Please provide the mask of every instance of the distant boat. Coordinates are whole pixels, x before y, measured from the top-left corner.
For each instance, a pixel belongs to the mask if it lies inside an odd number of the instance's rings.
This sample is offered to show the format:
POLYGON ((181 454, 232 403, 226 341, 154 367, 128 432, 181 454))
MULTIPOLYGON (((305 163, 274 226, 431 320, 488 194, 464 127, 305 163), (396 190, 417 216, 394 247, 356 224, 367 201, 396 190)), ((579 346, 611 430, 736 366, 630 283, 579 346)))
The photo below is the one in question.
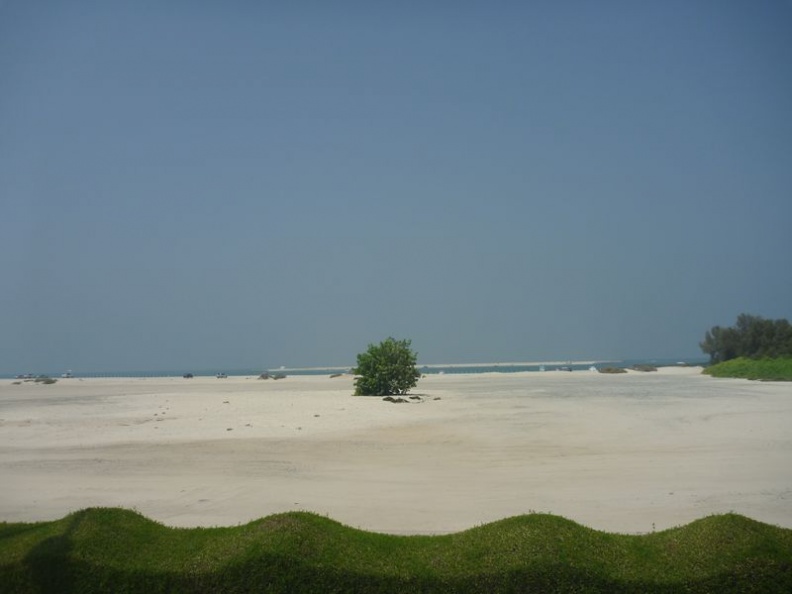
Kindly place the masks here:
POLYGON ((64 378, 72 378, 73 376, 72 372, 73 371, 69 370, 62 374, 61 373, 61 377, 64 378))

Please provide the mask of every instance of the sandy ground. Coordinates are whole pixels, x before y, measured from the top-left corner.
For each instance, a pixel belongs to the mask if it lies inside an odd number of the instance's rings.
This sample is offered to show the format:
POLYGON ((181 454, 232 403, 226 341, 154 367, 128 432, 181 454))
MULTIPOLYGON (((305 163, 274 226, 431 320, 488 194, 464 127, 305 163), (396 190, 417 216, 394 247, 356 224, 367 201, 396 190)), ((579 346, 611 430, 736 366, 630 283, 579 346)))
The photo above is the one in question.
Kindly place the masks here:
POLYGON ((398 534, 451 532, 529 511, 552 512, 601 530, 636 533, 676 526, 710 514, 732 511, 773 524, 792 528, 792 385, 708 378, 696 368, 668 368, 656 373, 605 375, 588 372, 562 372, 427 376, 414 391, 424 400, 395 405, 376 398, 352 397, 352 378, 292 377, 277 381, 251 378, 63 379, 51 386, 0 380, 0 521, 50 520, 88 506, 124 506, 171 526, 237 525, 275 512, 311 510, 355 527, 398 534))

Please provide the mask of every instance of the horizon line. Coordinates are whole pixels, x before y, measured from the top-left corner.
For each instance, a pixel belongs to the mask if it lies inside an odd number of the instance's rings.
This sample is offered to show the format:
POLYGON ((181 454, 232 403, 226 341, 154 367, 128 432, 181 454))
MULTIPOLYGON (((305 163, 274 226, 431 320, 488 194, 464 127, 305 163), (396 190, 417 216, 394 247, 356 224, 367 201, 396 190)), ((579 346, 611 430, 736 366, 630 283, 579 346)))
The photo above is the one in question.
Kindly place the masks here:
MULTIPOLYGON (((573 360, 569 359, 559 359, 515 362, 511 361, 460 363, 416 363, 416 367, 429 369, 446 368, 485 367, 512 367, 554 365, 593 365, 607 363, 622 363, 626 361, 667 361, 682 362, 703 360, 708 358, 704 355, 692 357, 646 357, 573 360)), ((208 374, 242 372, 246 375, 259 369, 263 372, 292 371, 324 371, 349 370, 355 368, 354 364, 341 365, 257 367, 246 367, 224 368, 216 366, 192 371, 188 369, 179 371, 175 368, 110 370, 81 370, 77 368, 76 374, 81 375, 107 374, 122 377, 124 373, 131 374, 177 374, 203 372, 208 374)), ((30 374, 36 376, 42 373, 24 372, 0 372, 0 376, 5 376, 14 378, 20 375, 30 374)), ((65 372, 76 373, 68 368, 52 376, 57 377, 65 372)))

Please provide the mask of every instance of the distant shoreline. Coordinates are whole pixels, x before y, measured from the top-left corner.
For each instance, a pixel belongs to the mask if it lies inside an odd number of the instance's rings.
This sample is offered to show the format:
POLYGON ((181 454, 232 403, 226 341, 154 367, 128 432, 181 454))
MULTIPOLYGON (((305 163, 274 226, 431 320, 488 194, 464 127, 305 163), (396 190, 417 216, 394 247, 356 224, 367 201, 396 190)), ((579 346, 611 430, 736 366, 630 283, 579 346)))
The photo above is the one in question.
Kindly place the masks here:
MULTIPOLYGON (((75 378, 105 378, 180 377, 187 373, 197 377, 211 377, 221 373, 230 376, 257 376, 263 373, 306 375, 329 373, 347 373, 353 369, 354 365, 332 366, 229 368, 197 369, 193 368, 149 370, 113 370, 107 371, 63 370, 56 372, 27 371, 15 373, 0 373, 0 379, 20 379, 18 375, 30 373, 33 378, 42 375, 60 379, 67 371, 75 378)), ((649 364, 655 366, 673 366, 682 363, 689 365, 705 365, 705 359, 701 357, 672 358, 564 360, 513 362, 468 363, 418 363, 418 370, 430 370, 435 373, 444 370, 455 373, 467 368, 472 373, 482 373, 500 370, 512 372, 516 370, 537 371, 543 366, 548 368, 571 367, 577 370, 586 369, 593 365, 605 365, 621 367, 627 367, 637 364, 649 364)))
MULTIPOLYGON (((511 367, 528 367, 546 365, 588 365, 610 363, 617 362, 613 360, 588 360, 580 361, 561 360, 557 361, 506 362, 472 363, 441 363, 427 364, 419 363, 416 365, 419 369, 423 368, 436 369, 450 368, 511 367)), ((288 367, 272 368, 268 371, 330 371, 355 368, 353 364, 346 366, 297 367, 288 367)))
POLYGON ((483 363, 457 364, 429 364, 419 365, 419 367, 434 368, 453 368, 476 367, 522 367, 546 365, 585 365, 602 364, 608 362, 615 362, 612 360, 585 360, 581 361, 567 360, 562 361, 544 361, 522 362, 505 362, 483 363))

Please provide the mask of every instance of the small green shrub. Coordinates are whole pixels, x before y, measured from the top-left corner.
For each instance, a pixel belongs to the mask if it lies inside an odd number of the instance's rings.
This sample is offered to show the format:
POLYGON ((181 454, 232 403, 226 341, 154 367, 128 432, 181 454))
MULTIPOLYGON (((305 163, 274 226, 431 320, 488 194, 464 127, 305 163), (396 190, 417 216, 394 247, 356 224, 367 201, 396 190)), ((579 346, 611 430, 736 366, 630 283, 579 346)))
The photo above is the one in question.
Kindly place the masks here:
POLYGON ((605 367, 598 369, 599 373, 610 374, 619 374, 626 373, 626 369, 618 367, 605 367))
POLYGON ((420 374, 416 366, 417 355, 410 348, 411 340, 398 340, 390 337, 378 345, 370 344, 367 351, 357 355, 357 367, 352 371, 355 375, 356 395, 363 395, 384 396, 405 394, 417 384, 420 374))

